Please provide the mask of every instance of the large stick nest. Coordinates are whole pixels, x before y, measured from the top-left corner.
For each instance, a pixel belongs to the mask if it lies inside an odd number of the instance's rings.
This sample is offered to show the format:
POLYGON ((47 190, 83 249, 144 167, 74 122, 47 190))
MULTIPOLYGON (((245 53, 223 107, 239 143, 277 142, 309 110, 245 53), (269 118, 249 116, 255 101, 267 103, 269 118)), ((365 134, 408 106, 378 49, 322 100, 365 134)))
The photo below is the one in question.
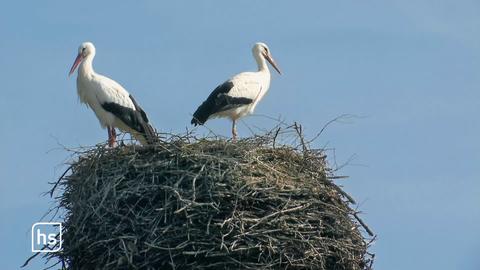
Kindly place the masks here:
POLYGON ((58 199, 65 213, 63 251, 52 255, 60 259, 68 269, 368 269, 371 264, 371 257, 367 251, 368 243, 361 233, 362 222, 350 206, 351 198, 332 182, 332 172, 327 168, 325 152, 308 148, 298 128, 281 130, 232 143, 221 139, 196 139, 190 136, 173 136, 153 147, 125 146, 109 149, 102 146, 82 151, 71 165, 71 172, 60 180, 60 185, 65 190, 58 199), (287 144, 278 144, 280 136, 291 139, 292 131, 297 135, 287 144))

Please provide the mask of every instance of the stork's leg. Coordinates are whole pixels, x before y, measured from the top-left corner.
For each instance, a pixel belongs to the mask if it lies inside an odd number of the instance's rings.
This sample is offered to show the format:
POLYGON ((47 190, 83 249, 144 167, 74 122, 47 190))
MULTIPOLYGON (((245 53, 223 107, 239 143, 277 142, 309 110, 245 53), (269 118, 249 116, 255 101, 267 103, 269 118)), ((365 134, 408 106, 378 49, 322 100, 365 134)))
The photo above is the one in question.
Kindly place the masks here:
POLYGON ((108 139, 108 143, 110 147, 111 134, 111 130, 109 126, 107 126, 108 139))
POLYGON ((232 141, 235 142, 236 142, 237 138, 236 122, 236 121, 234 118, 232 121, 232 141))
POLYGON ((116 138, 117 134, 116 136, 116 131, 114 127, 111 128, 113 144, 114 146, 116 142, 116 138))
POLYGON ((113 147, 115 143, 116 136, 115 131, 113 127, 107 127, 108 133, 108 143, 109 147, 113 147))

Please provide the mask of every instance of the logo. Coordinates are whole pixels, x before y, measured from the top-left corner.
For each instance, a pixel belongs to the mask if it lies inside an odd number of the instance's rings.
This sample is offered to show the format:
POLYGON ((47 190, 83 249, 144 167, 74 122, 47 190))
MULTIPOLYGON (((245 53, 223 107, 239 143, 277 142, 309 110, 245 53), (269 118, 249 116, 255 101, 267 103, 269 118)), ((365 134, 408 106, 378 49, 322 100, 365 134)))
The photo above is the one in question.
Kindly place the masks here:
POLYGON ((56 252, 60 251, 62 247, 62 224, 59 222, 37 222, 32 225, 32 252, 42 252, 40 253, 56 252))

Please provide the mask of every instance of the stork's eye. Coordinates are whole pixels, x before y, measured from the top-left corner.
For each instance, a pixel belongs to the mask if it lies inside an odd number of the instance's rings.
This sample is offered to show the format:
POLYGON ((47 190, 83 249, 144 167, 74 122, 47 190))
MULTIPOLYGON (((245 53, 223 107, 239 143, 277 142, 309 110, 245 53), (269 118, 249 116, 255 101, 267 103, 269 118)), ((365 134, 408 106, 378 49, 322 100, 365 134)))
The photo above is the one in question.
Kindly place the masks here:
POLYGON ((82 52, 84 52, 86 48, 84 46, 82 49, 82 52))
POLYGON ((264 53, 268 55, 269 54, 268 49, 264 47, 264 53))

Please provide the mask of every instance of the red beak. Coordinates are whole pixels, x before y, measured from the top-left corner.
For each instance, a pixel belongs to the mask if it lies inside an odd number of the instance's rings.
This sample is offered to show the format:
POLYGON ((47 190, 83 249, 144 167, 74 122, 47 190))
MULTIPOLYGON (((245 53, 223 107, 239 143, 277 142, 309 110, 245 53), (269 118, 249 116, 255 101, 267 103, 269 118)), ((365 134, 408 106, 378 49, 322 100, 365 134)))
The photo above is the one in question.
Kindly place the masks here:
POLYGON ((74 72, 78 65, 82 62, 83 58, 84 57, 80 54, 78 54, 70 70, 69 75, 69 76, 74 72))

